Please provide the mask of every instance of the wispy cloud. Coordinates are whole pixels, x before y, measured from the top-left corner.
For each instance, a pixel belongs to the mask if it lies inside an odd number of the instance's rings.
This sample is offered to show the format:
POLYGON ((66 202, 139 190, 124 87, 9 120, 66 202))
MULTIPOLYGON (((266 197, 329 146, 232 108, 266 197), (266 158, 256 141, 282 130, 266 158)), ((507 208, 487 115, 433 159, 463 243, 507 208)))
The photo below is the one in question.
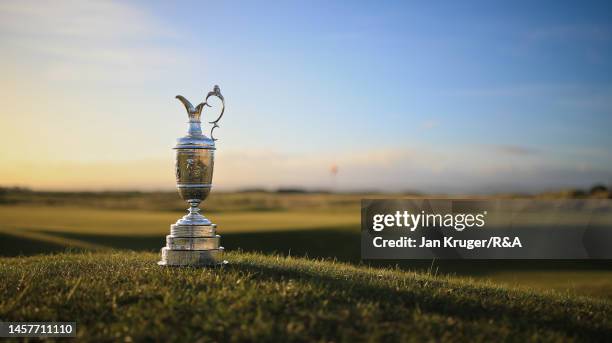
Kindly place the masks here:
POLYGON ((34 69, 40 77, 56 80, 139 80, 144 81, 152 71, 166 68, 180 63, 181 56, 180 51, 169 52, 158 45, 160 40, 174 41, 180 39, 178 35, 153 16, 147 13, 146 8, 135 8, 123 2, 103 1, 90 2, 82 1, 20 1, 0 3, 0 35, 5 56, 5 67, 11 68, 34 69))
POLYGON ((148 16, 145 9, 132 7, 124 2, 104 1, 89 2, 60 0, 56 1, 27 1, 9 1, 0 3, 0 15, 2 19, 0 26, 2 30, 14 35, 25 36, 39 36, 84 39, 114 39, 118 37, 137 39, 144 35, 155 34, 169 34, 166 30, 156 27, 157 23, 148 16))
POLYGON ((439 126, 439 121, 432 119, 431 119, 423 122, 422 121, 421 127, 422 129, 429 130, 433 129, 439 126))
POLYGON ((496 145, 498 146, 494 146, 495 150, 502 153, 510 155, 521 156, 525 156, 538 154, 539 150, 530 147, 515 145, 496 145))
POLYGON ((369 149, 339 154, 313 153, 291 154, 279 154, 272 151, 248 152, 224 152, 218 154, 216 181, 220 187, 238 188, 248 186, 261 186, 273 188, 290 185, 311 188, 331 187, 332 181, 329 171, 331 165, 338 165, 339 171, 333 184, 339 189, 374 189, 390 191, 418 190, 428 192, 452 192, 467 193, 491 191, 535 191, 561 187, 586 187, 596 182, 606 182, 612 178, 612 170, 600 167, 586 168, 569 160, 559 160, 531 147, 506 145, 490 147, 457 147, 438 150, 422 147, 411 149, 369 149))
POLYGON ((574 41, 578 40, 582 41, 599 42, 608 42, 612 41, 612 27, 599 25, 554 25, 556 26, 540 27, 542 28, 533 29, 527 32, 527 40, 534 41, 540 42, 545 41, 574 41))
MULTIPOLYGON (((514 158, 494 153, 488 148, 465 148, 434 150, 425 148, 411 149, 372 149, 336 154, 318 152, 286 154, 273 150, 232 151, 226 149, 216 154, 214 184, 216 189, 229 190, 253 187, 264 187, 270 189, 289 186, 315 189, 403 191, 410 190, 439 193, 532 192, 565 187, 588 187, 597 182, 609 182, 612 178, 612 169, 567 161, 561 161, 542 155, 538 158, 521 158, 534 153, 530 148, 515 146, 502 146, 495 149, 518 157, 514 158), (329 173, 332 165, 337 166, 339 170, 336 176, 329 173)), ((0 169, 0 177, 5 185, 20 185, 43 189, 174 189, 173 162, 169 155, 165 160, 142 160, 105 162, 59 161, 42 163, 37 161, 16 161, 0 169)))

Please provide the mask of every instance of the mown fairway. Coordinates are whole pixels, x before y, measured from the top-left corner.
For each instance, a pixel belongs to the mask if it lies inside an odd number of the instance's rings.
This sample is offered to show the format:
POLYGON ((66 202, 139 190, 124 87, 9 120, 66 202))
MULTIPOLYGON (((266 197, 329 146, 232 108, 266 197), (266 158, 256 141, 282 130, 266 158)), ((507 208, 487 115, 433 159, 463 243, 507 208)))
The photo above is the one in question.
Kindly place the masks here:
POLYGON ((198 340, 299 341, 352 341, 356 339, 412 341, 493 341, 564 340, 607 341, 612 331, 611 305, 607 302, 564 295, 532 293, 469 280, 387 269, 374 269, 341 263, 233 252, 228 254, 229 265, 220 269, 163 268, 156 266, 157 254, 118 252, 85 254, 78 253, 3 259, 0 265, 0 317, 18 321, 52 320, 77 321, 79 339, 89 341, 140 341, 144 340, 185 342, 198 340))

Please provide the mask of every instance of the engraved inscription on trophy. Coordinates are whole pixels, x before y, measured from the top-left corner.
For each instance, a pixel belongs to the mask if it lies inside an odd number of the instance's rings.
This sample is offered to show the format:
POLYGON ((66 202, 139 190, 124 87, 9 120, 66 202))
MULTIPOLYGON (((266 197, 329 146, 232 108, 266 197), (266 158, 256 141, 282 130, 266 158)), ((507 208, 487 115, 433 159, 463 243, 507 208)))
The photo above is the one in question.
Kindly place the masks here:
POLYGON ((212 184, 212 167, 214 155, 214 150, 198 149, 189 149, 185 151, 177 151, 177 155, 176 176, 178 184, 197 183, 212 184))
POLYGON ((201 173, 201 168, 199 161, 197 161, 193 159, 187 159, 187 170, 188 174, 191 179, 198 178, 200 177, 201 173))

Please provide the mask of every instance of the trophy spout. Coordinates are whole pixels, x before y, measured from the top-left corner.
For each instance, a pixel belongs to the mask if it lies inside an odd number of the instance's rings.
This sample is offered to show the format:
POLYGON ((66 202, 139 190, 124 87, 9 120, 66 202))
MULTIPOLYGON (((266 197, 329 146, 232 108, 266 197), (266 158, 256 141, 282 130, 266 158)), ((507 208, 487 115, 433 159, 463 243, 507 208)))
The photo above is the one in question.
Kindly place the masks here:
POLYGON ((195 108, 184 96, 178 95, 175 97, 183 104, 188 114, 190 124, 191 123, 196 123, 194 122, 200 123, 200 119, 203 107, 207 104, 203 103, 198 104, 195 108))

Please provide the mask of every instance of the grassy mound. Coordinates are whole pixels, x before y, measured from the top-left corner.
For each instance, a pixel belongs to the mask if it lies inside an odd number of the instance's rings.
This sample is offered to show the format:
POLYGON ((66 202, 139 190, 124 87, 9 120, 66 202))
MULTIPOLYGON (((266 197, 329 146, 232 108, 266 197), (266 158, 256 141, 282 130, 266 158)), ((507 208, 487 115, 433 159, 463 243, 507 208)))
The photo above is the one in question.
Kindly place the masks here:
POLYGON ((227 254, 231 264, 223 268, 211 269, 183 268, 162 268, 155 265, 159 255, 148 253, 116 252, 112 253, 76 253, 0 259, 0 318, 7 321, 77 321, 79 337, 83 340, 130 340, 185 341, 203 340, 312 341, 351 341, 355 339, 419 341, 433 339, 438 341, 559 340, 606 340, 612 331, 612 305, 607 302, 564 295, 529 292, 456 278, 435 276, 390 269, 378 269, 333 262, 234 252, 227 254))

